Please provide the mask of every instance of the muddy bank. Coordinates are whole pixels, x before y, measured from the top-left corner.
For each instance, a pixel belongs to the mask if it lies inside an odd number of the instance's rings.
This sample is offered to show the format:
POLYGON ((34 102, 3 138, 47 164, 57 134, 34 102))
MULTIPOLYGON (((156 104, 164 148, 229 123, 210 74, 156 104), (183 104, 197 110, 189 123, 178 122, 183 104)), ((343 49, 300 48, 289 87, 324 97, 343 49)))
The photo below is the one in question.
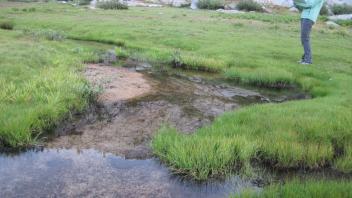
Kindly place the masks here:
POLYGON ((224 83, 220 84, 204 80, 199 76, 175 75, 161 74, 157 72, 147 71, 142 73, 134 71, 139 67, 134 67, 129 63, 129 68, 105 66, 101 65, 88 64, 84 74, 93 86, 101 90, 97 103, 93 110, 74 123, 60 128, 56 132, 57 136, 47 143, 47 148, 86 149, 93 149, 114 154, 131 159, 143 159, 150 158, 152 153, 148 144, 161 125, 165 124, 173 126, 185 133, 192 133, 198 128, 210 123, 213 119, 226 111, 233 110, 247 104, 269 102, 275 98, 281 98, 280 94, 273 96, 266 96, 256 91, 234 86, 224 83))

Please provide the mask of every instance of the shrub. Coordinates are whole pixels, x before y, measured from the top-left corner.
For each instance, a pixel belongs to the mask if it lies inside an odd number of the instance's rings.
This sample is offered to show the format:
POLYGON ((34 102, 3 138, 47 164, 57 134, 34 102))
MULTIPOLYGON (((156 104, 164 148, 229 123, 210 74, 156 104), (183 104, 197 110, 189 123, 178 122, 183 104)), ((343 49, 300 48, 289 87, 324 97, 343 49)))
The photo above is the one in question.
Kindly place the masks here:
POLYGON ((343 4, 341 5, 334 5, 332 6, 332 10, 333 14, 337 15, 346 14, 352 14, 352 7, 351 5, 343 4))
POLYGON ((263 6, 258 3, 252 0, 240 0, 236 7, 237 7, 238 10, 252 11, 256 11, 261 12, 263 11, 262 7, 263 6))
POLYGON ((328 7, 326 1, 320 11, 320 15, 327 16, 325 15, 329 15, 328 7))
POLYGON ((30 12, 35 12, 36 10, 36 8, 32 7, 27 10, 30 12))
POLYGON ((197 6, 198 4, 198 8, 203 9, 215 9, 224 8, 225 2, 224 0, 199 0, 197 6))
POLYGON ((112 0, 112 1, 99 2, 96 6, 102 9, 106 9, 104 10, 109 9, 115 10, 122 9, 128 9, 128 6, 126 4, 119 2, 121 1, 116 0, 112 0))
POLYGON ((77 3, 75 4, 82 5, 89 5, 90 4, 90 0, 77 0, 73 2, 77 3))
POLYGON ((14 27, 14 23, 11 21, 0 21, 0 28, 3 29, 8 30, 12 30, 14 27))
POLYGON ((336 22, 336 23, 342 26, 345 26, 352 27, 352 20, 339 20, 337 21, 336 22))

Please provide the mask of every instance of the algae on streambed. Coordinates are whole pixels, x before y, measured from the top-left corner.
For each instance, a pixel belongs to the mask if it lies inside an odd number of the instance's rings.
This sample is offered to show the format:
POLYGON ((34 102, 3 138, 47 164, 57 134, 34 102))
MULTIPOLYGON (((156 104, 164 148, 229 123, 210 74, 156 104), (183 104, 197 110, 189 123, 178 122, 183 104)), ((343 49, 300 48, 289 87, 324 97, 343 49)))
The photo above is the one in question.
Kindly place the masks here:
MULTIPOLYGON (((48 148, 65 148, 94 149, 104 152, 112 153, 129 158, 145 159, 151 157, 152 153, 149 144, 152 137, 162 125, 170 125, 185 133, 191 133, 203 126, 210 123, 217 116, 227 111, 236 109, 244 105, 267 102, 301 98, 302 94, 281 95, 280 93, 262 94, 257 91, 234 86, 224 81, 205 79, 199 74, 195 76, 190 76, 184 72, 178 71, 176 75, 149 70, 142 73, 134 71, 136 67, 122 68, 90 64, 85 71, 85 76, 95 86, 101 87, 103 91, 98 98, 97 105, 94 109, 95 116, 90 112, 68 127, 64 125, 56 130, 57 137, 47 143, 48 148), (97 116, 101 119, 93 119, 97 116)), ((137 65, 141 63, 133 63, 137 65)))

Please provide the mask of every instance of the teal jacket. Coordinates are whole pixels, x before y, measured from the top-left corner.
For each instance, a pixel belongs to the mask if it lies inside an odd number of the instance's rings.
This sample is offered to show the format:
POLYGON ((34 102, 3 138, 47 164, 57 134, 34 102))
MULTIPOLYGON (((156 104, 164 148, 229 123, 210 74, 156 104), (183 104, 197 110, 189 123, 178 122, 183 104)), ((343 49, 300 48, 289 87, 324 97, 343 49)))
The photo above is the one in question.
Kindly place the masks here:
POLYGON ((314 23, 316 22, 319 15, 321 9, 324 3, 324 0, 295 0, 294 3, 297 8, 299 8, 303 9, 302 11, 301 18, 309 19, 313 21, 314 23))

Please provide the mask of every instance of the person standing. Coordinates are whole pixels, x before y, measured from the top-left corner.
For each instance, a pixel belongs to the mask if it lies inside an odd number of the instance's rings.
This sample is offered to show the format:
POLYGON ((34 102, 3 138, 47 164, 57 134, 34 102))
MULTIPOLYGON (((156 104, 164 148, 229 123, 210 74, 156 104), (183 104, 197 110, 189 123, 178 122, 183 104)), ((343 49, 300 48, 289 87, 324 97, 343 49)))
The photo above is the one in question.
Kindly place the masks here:
POLYGON ((300 10, 302 11, 301 16, 301 43, 303 47, 304 51, 301 61, 299 61, 300 64, 307 65, 312 64, 312 53, 310 41, 310 37, 311 31, 313 26, 316 22, 320 13, 320 11, 324 4, 324 0, 294 0, 294 6, 300 10))

